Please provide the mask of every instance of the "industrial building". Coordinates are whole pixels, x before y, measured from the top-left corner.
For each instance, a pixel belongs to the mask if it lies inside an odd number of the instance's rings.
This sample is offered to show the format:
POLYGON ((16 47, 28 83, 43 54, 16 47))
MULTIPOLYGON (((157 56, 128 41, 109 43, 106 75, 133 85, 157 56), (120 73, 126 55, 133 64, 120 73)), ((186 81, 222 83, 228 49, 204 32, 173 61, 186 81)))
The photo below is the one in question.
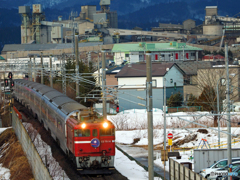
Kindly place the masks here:
POLYGON ((174 62, 181 61, 198 61, 198 58, 199 52, 203 50, 200 48, 190 46, 185 43, 180 43, 173 41, 174 42, 166 43, 147 43, 141 42, 143 43, 119 44, 114 44, 113 49, 112 47, 112 52, 114 52, 114 60, 116 65, 122 64, 125 61, 129 62, 127 63, 132 63, 141 62, 145 61, 145 52, 147 51, 151 51, 152 53, 152 61, 170 61, 174 62))
POLYGON ((234 17, 222 16, 218 15, 218 7, 216 6, 208 6, 204 9, 206 10, 206 14, 204 23, 203 28, 203 34, 210 35, 218 35, 220 36, 224 34, 225 32, 226 34, 233 33, 239 33, 240 27, 240 18, 238 17, 234 17))
POLYGON ((190 31, 191 29, 196 27, 196 25, 195 21, 191 19, 184 20, 182 24, 178 23, 180 24, 174 24, 168 23, 170 24, 163 23, 159 23, 159 27, 152 27, 151 31, 156 32, 163 32, 167 31, 165 32, 181 33, 186 33, 190 31))
POLYGON ((33 4, 31 13, 30 6, 19 6, 19 15, 20 13, 22 18, 21 31, 21 44, 30 44, 37 43, 35 44, 58 43, 70 43, 74 41, 74 37, 75 33, 79 33, 79 40, 82 40, 82 42, 94 42, 105 41, 105 43, 112 43, 112 38, 108 38, 108 32, 106 28, 117 28, 118 26, 117 12, 113 11, 110 11, 110 0, 101 0, 100 2, 101 10, 98 12, 95 5, 90 5, 82 6, 79 16, 75 13, 71 11, 70 19, 64 21, 61 16, 58 17, 58 21, 54 22, 46 21, 43 10, 41 4, 33 4))

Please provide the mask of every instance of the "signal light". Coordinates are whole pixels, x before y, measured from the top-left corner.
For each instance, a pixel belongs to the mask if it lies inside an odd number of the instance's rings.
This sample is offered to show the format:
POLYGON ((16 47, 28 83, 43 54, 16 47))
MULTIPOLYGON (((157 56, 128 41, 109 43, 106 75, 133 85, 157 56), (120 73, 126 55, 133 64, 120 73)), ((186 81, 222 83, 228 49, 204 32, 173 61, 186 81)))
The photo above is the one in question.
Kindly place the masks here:
POLYGON ((12 79, 12 74, 13 73, 9 72, 8 77, 10 79, 12 79))
POLYGON ((8 79, 4 79, 5 88, 6 87, 8 86, 8 79))
POLYGON ((14 87, 14 81, 11 82, 11 87, 14 87))

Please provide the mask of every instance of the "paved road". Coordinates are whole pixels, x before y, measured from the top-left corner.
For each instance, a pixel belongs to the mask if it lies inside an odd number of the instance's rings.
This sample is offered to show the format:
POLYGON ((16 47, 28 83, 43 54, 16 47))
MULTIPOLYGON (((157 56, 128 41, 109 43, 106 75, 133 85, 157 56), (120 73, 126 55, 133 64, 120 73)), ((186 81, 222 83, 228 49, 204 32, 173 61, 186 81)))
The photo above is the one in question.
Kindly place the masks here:
MULTIPOLYGON (((125 152, 131 156, 143 165, 147 167, 148 167, 148 151, 146 149, 138 147, 132 147, 131 145, 127 145, 117 144, 117 146, 123 150, 125 152)), ((154 166, 154 172, 155 172, 161 176, 162 177, 164 177, 164 169, 162 169, 159 165, 158 167, 155 163, 154 166)), ((165 171, 165 180, 169 180, 170 179, 169 176, 169 172, 167 171, 165 171)))

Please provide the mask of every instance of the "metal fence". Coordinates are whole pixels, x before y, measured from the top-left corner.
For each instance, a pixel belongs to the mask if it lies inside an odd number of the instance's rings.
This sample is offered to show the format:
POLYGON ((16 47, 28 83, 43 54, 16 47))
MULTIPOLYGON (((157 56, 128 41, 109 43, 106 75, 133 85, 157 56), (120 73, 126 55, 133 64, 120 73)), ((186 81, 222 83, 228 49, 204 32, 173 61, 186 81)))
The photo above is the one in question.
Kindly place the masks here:
POLYGON ((25 152, 27 158, 32 169, 32 174, 33 172, 34 179, 39 180, 52 180, 52 178, 49 173, 48 169, 46 168, 33 143, 27 132, 21 122, 21 114, 16 110, 18 109, 14 108, 12 110, 12 126, 14 129, 19 141, 20 142, 24 152, 25 152))
POLYGON ((170 158, 169 161, 169 172, 170 180, 208 180, 202 177, 198 174, 194 172, 187 167, 182 164, 179 163, 170 158))
POLYGON ((189 106, 183 107, 179 106, 181 107, 168 107, 168 111, 169 113, 178 112, 187 112, 192 111, 190 112, 197 111, 201 111, 202 110, 202 106, 189 106))

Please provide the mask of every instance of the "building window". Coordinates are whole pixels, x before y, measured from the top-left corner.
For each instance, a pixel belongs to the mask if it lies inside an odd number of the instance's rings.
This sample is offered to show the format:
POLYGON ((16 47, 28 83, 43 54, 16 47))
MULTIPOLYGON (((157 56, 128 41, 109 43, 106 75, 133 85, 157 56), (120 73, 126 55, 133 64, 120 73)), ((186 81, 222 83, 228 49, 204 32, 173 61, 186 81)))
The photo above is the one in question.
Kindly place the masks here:
POLYGON ((129 54, 125 54, 125 57, 129 57, 129 54))
POLYGON ((157 87, 157 81, 158 80, 154 79, 152 81, 152 87, 157 87))

